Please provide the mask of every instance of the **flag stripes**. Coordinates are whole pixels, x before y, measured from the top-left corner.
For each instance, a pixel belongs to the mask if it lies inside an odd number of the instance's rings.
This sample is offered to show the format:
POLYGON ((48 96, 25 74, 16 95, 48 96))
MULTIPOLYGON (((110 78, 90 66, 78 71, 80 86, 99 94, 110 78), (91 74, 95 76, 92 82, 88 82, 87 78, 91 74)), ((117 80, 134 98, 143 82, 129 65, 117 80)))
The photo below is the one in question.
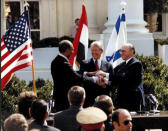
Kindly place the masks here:
POLYGON ((73 43, 74 48, 74 52, 72 54, 69 59, 70 64, 72 65, 75 70, 77 70, 78 67, 79 69, 80 62, 85 59, 87 58, 88 44, 88 24, 86 10, 84 5, 82 5, 82 14, 80 19, 79 24, 76 35, 75 36, 73 43))
POLYGON ((25 11, 19 19, 10 27, 6 33, 1 39, 1 89, 2 91, 10 79, 13 73, 18 70, 22 69, 31 65, 33 60, 32 51, 32 46, 30 36, 30 32, 28 16, 28 11, 25 11))

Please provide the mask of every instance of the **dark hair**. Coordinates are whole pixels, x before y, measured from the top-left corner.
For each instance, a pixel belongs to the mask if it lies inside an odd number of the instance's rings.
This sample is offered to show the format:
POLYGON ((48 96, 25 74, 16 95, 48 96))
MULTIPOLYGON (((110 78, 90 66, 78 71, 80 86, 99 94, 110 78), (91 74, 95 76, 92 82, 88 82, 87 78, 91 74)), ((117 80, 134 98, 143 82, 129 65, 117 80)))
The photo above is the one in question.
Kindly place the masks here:
POLYGON ((71 42, 67 40, 62 40, 59 44, 59 52, 63 53, 64 52, 68 49, 71 49, 71 42))
POLYGON ((72 105, 79 106, 81 105, 82 101, 85 97, 85 92, 84 88, 83 88, 79 86, 73 86, 73 87, 69 89, 68 94, 68 98, 70 101, 72 105))
POLYGON ((31 112, 31 116, 36 120, 41 121, 43 121, 47 112, 47 104, 44 100, 40 99, 38 99, 32 103, 31 107, 31 111, 29 112, 31 112))
POLYGON ((101 96, 97 96, 96 98, 93 106, 97 107, 101 109, 105 112, 108 117, 112 117, 112 113, 114 106, 113 108, 113 103, 111 98, 109 96, 105 95, 99 95, 101 96))
POLYGON ((75 19, 75 23, 79 20, 81 19, 77 18, 75 19))
POLYGON ((117 109, 114 113, 113 111, 112 118, 112 122, 117 122, 119 125, 119 111, 117 109))
POLYGON ((18 109, 19 113, 23 114, 26 119, 30 119, 29 111, 29 107, 30 108, 33 101, 37 99, 37 95, 32 91, 26 91, 21 93, 20 93, 18 105, 18 109))

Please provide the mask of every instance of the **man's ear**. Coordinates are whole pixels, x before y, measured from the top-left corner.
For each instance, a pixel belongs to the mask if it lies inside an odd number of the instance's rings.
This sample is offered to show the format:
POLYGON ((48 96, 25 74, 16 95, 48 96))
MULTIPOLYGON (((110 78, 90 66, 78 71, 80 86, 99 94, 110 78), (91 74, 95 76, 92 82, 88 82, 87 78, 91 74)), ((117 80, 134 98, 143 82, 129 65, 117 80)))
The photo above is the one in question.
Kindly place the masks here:
POLYGON ((114 127, 119 126, 119 123, 115 121, 113 122, 112 123, 114 127))
POLYGON ((47 119, 49 114, 48 113, 47 111, 44 118, 45 121, 47 119))

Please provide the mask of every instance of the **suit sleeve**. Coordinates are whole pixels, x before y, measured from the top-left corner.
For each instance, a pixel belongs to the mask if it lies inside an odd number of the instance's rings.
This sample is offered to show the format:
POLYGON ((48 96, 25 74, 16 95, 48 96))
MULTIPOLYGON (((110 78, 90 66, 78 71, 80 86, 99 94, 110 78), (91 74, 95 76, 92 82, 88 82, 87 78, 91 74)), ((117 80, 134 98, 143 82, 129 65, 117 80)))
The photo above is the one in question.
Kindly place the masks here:
POLYGON ((84 61, 81 61, 79 72, 82 76, 83 74, 86 70, 85 66, 86 68, 86 66, 84 61))
POLYGON ((66 61, 64 65, 66 66, 65 70, 66 69, 68 70, 66 71, 69 75, 70 73, 70 75, 73 79, 74 83, 79 83, 77 82, 83 83, 84 82, 89 83, 93 83, 93 79, 90 77, 85 76, 87 77, 82 77, 84 76, 80 74, 73 70, 72 66, 67 62, 66 61))

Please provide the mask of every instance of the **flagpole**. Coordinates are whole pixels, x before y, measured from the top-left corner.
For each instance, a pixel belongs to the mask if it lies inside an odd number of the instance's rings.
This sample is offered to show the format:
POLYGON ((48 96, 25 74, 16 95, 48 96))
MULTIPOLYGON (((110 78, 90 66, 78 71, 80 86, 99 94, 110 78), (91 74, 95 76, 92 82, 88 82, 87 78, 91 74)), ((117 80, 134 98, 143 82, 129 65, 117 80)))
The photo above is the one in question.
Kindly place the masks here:
POLYGON ((34 61, 32 61, 32 70, 33 82, 33 90, 36 94, 37 91, 36 86, 35 79, 34 66, 34 61))
MULTIPOLYGON (((35 93, 37 93, 37 89, 36 90, 35 73, 34 73, 34 61, 32 60, 32 77, 33 77, 33 90, 35 93)), ((24 0, 25 4, 24 4, 24 7, 26 7, 26 10, 28 10, 28 6, 30 5, 27 3, 27 0, 24 0)), ((30 21, 29 21, 29 24, 30 24, 30 21)), ((31 43, 33 42, 31 41, 31 43)), ((30 29, 30 30, 32 30, 30 29)), ((31 32, 31 31, 30 31, 31 32)))

